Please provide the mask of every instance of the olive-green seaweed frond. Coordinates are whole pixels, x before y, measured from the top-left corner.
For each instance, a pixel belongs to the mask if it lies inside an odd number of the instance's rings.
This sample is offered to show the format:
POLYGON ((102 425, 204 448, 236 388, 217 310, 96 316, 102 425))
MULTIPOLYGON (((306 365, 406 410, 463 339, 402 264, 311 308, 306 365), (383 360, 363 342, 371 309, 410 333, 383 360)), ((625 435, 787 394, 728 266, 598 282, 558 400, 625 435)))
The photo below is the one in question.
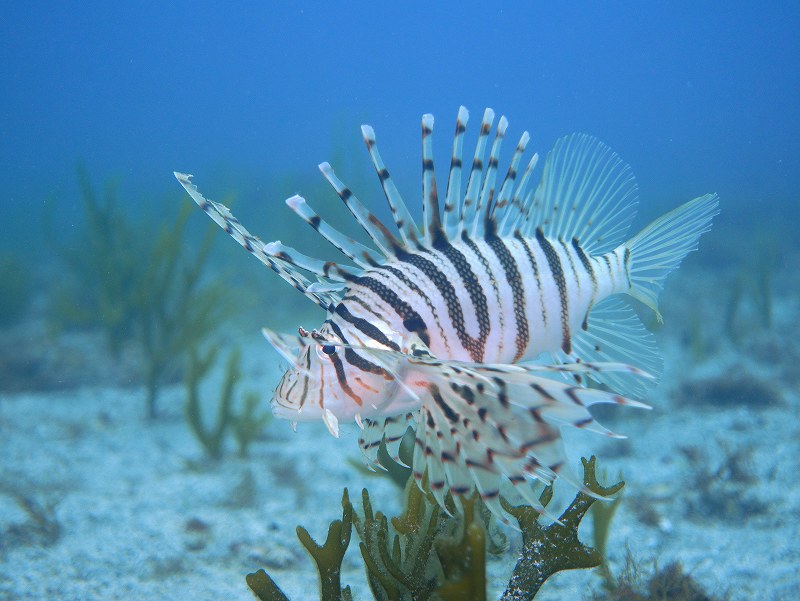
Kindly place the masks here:
MULTIPOLYGON (((556 522, 545 526, 539 523, 539 514, 529 506, 513 506, 503 500, 503 506, 518 522, 523 534, 523 550, 501 601, 531 601, 549 577, 563 570, 593 568, 602 564, 602 556, 598 551, 582 543, 578 537, 578 529, 582 520, 597 499, 580 491, 573 501, 556 522)), ((583 483, 591 492, 602 497, 615 496, 624 486, 624 481, 605 488, 596 481, 596 459, 593 455, 589 460, 583 458, 583 483)), ((552 498, 552 487, 547 487, 539 498, 545 508, 552 498)))

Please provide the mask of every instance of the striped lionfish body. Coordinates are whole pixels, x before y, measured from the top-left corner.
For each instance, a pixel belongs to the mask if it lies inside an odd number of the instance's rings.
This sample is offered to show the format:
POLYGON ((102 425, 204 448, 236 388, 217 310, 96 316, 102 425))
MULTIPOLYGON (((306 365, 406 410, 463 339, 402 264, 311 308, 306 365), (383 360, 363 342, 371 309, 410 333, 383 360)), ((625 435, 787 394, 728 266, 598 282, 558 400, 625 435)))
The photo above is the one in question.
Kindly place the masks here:
POLYGON ((565 424, 617 437, 594 420, 587 408, 596 402, 646 406, 628 397, 641 397, 660 371, 660 359, 652 337, 626 300, 634 297, 655 311, 664 279, 696 245, 718 211, 717 195, 700 196, 656 220, 630 239, 626 234, 637 207, 637 187, 629 166, 602 143, 581 133, 562 138, 549 153, 537 188, 530 186, 538 154, 520 168, 530 135, 523 132, 502 181, 498 177, 498 159, 508 122, 501 116, 489 145, 495 113, 485 110, 466 186, 462 195, 462 147, 469 113, 462 107, 459 111, 445 198, 439 199, 432 157, 433 116, 423 116, 423 225, 419 228, 398 192, 377 149, 372 127, 362 126, 363 137, 394 218, 396 234, 374 216, 338 178, 326 162, 319 169, 372 240, 374 249, 359 243, 331 227, 297 195, 286 201, 290 208, 347 257, 349 264, 313 259, 277 241, 265 244, 248 232, 224 206, 205 199, 185 174, 175 176, 202 209, 249 251, 328 313, 321 328, 286 337, 265 329, 265 336, 291 364, 277 387, 272 401, 274 414, 295 422, 322 419, 336 437, 340 420, 355 420, 362 429, 359 444, 373 465, 382 441, 397 462, 399 443, 409 426, 417 431, 412 472, 419 485, 427 473, 430 488, 441 505, 448 491, 456 500, 475 489, 499 519, 506 521, 499 500, 501 482, 507 481, 533 506, 543 511, 529 482, 551 483, 559 474, 583 489, 567 469, 559 428, 565 424))

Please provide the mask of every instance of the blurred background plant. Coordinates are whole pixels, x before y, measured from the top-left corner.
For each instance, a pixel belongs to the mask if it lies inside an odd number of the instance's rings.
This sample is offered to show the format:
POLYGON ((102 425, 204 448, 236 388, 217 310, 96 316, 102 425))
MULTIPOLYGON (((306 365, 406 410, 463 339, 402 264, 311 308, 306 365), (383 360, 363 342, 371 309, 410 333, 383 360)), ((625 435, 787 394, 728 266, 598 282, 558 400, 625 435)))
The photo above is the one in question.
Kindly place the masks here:
POLYGON ((76 236, 66 243, 60 243, 54 235, 49 236, 55 245, 64 244, 56 249, 66 268, 66 276, 55 290, 50 307, 50 321, 55 333, 70 329, 101 329, 105 334, 110 352, 116 359, 125 345, 134 345, 140 357, 140 369, 146 392, 146 414, 153 419, 158 413, 157 401, 162 385, 179 379, 188 359, 190 349, 200 347, 217 327, 231 314, 233 306, 225 281, 217 273, 212 279, 208 269, 208 260, 216 230, 212 223, 207 227, 201 243, 187 242, 187 221, 195 206, 188 201, 183 201, 174 220, 148 220, 142 224, 132 224, 118 200, 117 185, 108 183, 102 196, 95 194, 85 167, 79 165, 78 174, 82 195, 83 223, 76 236))
POLYGON ((194 349, 191 350, 185 376, 185 383, 187 399, 185 408, 186 418, 191 430, 209 457, 216 460, 223 456, 225 438, 229 431, 236 440, 239 456, 243 458, 247 457, 249 445, 260 436, 264 428, 271 418, 271 413, 258 411, 261 400, 257 394, 251 392, 243 395, 240 410, 236 412, 235 393, 236 385, 241 376, 241 352, 237 349, 231 351, 225 364, 225 370, 220 392, 218 397, 214 421, 209 425, 204 415, 201 388, 202 382, 215 366, 218 351, 218 347, 213 347, 203 354, 194 349))
POLYGON ((56 286, 50 309, 51 325, 56 332, 72 328, 88 328, 101 326, 105 332, 111 352, 116 356, 125 342, 133 336, 134 306, 132 300, 143 270, 142 264, 146 245, 143 237, 138 235, 123 213, 117 198, 117 182, 111 181, 106 183, 102 197, 96 194, 85 166, 80 163, 76 169, 80 187, 84 221, 76 236, 67 242, 60 241, 51 222, 51 215, 45 215, 49 239, 67 270, 65 277, 56 286))
POLYGON ((0 257, 0 328, 6 328, 19 321, 24 314, 30 301, 31 291, 31 284, 27 269, 19 257, 11 253, 2 253, 0 257))

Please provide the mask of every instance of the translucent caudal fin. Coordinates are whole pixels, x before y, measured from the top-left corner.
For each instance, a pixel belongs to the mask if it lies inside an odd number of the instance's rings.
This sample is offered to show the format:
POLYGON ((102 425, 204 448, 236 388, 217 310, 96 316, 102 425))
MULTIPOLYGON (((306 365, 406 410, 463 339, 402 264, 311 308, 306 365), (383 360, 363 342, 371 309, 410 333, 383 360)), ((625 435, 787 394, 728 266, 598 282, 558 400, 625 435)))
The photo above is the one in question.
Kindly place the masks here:
POLYGON ((625 252, 629 254, 628 265, 631 287, 629 294, 655 311, 660 322, 661 316, 658 310, 657 299, 667 275, 679 266, 686 255, 697 248, 700 236, 711 228, 713 217, 719 213, 719 203, 717 194, 706 194, 683 205, 655 220, 630 240, 624 244, 625 252))

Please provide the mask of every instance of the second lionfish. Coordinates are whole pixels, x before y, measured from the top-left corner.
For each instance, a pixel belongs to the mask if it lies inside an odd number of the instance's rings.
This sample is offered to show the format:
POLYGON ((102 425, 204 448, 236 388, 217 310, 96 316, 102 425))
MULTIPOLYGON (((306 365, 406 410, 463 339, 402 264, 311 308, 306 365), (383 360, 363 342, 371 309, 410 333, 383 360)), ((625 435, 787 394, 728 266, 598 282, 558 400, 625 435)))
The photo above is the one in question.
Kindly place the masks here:
POLYGON ((485 161, 494 118, 492 109, 485 110, 465 189, 462 194, 462 147, 469 114, 463 106, 458 113, 446 193, 442 204, 434 173, 431 114, 422 117, 422 227, 418 226, 401 197, 377 149, 373 128, 362 126, 363 138, 394 218, 396 233, 388 229, 336 176, 327 162, 319 168, 375 246, 365 246, 330 226, 298 195, 285 203, 350 261, 346 264, 312 258, 277 241, 265 244, 246 230, 223 205, 203 198, 187 174, 174 174, 198 205, 239 243, 328 314, 321 327, 286 337, 265 329, 265 336, 290 364, 275 391, 271 406, 275 415, 295 422, 321 419, 336 437, 342 420, 355 421, 362 430, 359 445, 373 464, 382 441, 397 462, 399 444, 410 425, 416 430, 412 475, 421 486, 424 477, 441 506, 448 491, 456 501, 476 488, 491 511, 504 520, 499 498, 501 483, 506 480, 533 506, 542 510, 530 482, 551 483, 559 474, 580 487, 568 470, 559 428, 565 425, 617 436, 596 422, 587 408, 595 403, 646 406, 630 397, 641 397, 660 371, 661 361, 652 338, 627 300, 636 298, 658 314, 657 299, 665 279, 697 245, 719 208, 716 194, 706 194, 669 212, 629 239, 626 234, 636 213, 638 189, 630 167, 605 145, 588 135, 574 134, 560 139, 547 157, 538 187, 530 185, 538 158, 536 154, 522 167, 530 134, 522 133, 502 181, 498 177, 498 160, 508 121, 500 117, 485 161))

